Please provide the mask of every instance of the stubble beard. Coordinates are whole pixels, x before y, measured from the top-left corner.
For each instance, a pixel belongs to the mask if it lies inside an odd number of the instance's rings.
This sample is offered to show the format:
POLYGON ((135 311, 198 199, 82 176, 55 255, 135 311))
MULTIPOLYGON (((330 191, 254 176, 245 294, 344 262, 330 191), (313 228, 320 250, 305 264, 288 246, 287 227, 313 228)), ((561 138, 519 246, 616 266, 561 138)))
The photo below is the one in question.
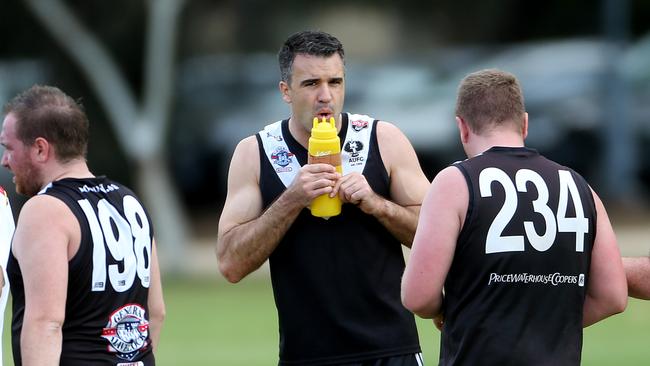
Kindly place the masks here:
POLYGON ((42 184, 38 170, 34 166, 30 164, 24 168, 24 174, 15 174, 15 184, 17 193, 29 197, 35 196, 41 189, 42 184))

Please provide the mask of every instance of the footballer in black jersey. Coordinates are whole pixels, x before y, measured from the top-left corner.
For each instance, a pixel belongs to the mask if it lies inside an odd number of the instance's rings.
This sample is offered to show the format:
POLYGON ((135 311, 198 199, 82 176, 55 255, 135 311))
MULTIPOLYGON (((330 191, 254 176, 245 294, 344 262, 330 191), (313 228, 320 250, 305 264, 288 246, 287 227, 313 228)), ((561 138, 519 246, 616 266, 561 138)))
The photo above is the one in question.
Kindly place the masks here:
POLYGON ((422 317, 435 319, 442 332, 439 365, 580 365, 582 345, 582 328, 625 309, 627 297, 625 277, 614 233, 602 203, 583 178, 573 170, 543 157, 535 150, 523 146, 528 130, 528 116, 524 109, 522 93, 514 74, 492 69, 469 74, 461 83, 456 111, 460 137, 468 159, 446 168, 435 177, 424 200, 411 254, 402 282, 402 300, 406 307, 422 317))
POLYGON ((164 306, 152 224, 143 205, 130 189, 105 177, 95 177, 89 170, 85 159, 88 137, 88 121, 81 106, 57 88, 46 86, 34 86, 16 97, 7 106, 0 141, 5 148, 1 163, 13 173, 17 192, 30 197, 21 210, 13 240, 7 271, 10 278, 13 302, 12 327, 12 344, 15 364, 83 366, 106 365, 155 366, 153 351, 157 343, 164 313, 164 306))

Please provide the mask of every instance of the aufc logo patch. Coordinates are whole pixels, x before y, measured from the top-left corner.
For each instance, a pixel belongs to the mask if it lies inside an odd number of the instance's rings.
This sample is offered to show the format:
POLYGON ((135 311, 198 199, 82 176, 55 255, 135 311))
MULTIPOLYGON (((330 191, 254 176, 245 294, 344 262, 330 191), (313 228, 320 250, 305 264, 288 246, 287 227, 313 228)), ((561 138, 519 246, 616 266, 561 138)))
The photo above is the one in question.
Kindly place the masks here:
POLYGON ((277 147, 271 155, 271 158, 275 164, 280 166, 276 168, 277 173, 283 172, 287 172, 292 171, 292 167, 288 166, 292 161, 294 154, 289 151, 284 147, 280 146, 281 147, 277 147))
POLYGON ((144 308, 137 304, 128 304, 118 309, 111 314, 107 325, 102 332, 102 337, 107 339, 110 344, 108 347, 109 352, 116 353, 119 358, 126 360, 131 361, 137 356, 139 352, 145 349, 148 345, 147 341, 149 324, 145 317, 145 312, 144 308))
POLYGON ((350 157, 348 161, 350 166, 355 166, 363 164, 364 158, 363 156, 360 156, 360 151, 364 150, 364 144, 360 141, 348 141, 344 147, 344 151, 350 153, 350 157))

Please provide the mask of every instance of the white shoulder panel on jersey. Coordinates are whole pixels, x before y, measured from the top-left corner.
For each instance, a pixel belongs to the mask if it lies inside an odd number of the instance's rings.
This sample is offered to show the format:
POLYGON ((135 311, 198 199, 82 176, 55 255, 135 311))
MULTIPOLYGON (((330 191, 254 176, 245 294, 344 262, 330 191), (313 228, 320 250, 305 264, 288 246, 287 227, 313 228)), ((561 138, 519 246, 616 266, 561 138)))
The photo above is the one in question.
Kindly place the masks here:
POLYGON ((266 126, 263 130, 259 132, 266 156, 280 179, 287 188, 292 183, 301 166, 294 154, 290 152, 282 133, 281 125, 283 121, 278 121, 266 126))
MULTIPOLYGON (((362 173, 367 160, 371 133, 373 127, 374 119, 366 115, 352 114, 348 114, 348 123, 347 127, 346 138, 343 144, 341 153, 342 167, 343 174, 348 174, 352 172, 362 173)), ((281 127, 282 121, 278 121, 266 126, 259 133, 266 156, 280 179, 287 188, 292 183, 301 166, 294 155, 289 149, 283 136, 281 127)))

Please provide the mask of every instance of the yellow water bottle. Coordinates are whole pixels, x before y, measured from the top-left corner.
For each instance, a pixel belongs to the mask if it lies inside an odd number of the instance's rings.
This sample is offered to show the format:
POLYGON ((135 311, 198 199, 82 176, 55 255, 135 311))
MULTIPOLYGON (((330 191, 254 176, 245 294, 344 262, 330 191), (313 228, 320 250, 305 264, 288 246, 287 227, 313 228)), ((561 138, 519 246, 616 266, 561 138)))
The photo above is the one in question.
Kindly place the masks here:
MULTIPOLYGON (((337 172, 342 173, 340 149, 340 141, 337 131, 334 118, 331 116, 328 123, 324 117, 319 124, 318 118, 313 118, 313 126, 309 140, 308 149, 309 156, 307 161, 311 164, 316 163, 322 163, 329 164, 335 167, 337 172)), ((330 197, 328 193, 317 197, 311 203, 310 208, 313 216, 327 218, 340 214, 342 202, 338 196, 330 197)))

